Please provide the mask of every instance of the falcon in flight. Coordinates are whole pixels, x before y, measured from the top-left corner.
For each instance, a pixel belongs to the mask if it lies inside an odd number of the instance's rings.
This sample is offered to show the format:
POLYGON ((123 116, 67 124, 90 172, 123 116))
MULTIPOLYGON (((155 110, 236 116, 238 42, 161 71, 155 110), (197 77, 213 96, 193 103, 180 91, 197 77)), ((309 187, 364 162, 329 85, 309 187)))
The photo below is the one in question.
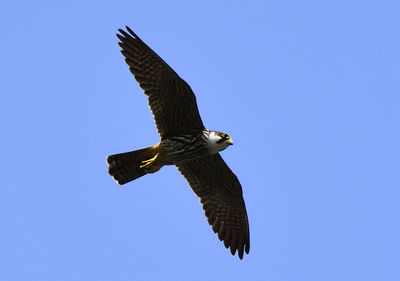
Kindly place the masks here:
POLYGON ((131 72, 148 97, 148 102, 154 116, 155 122, 161 139, 159 143, 149 147, 133 151, 107 156, 107 162, 109 166, 108 173, 121 185, 125 184, 147 174, 156 172, 166 165, 175 165, 188 182, 190 186, 199 198, 212 229, 224 243, 225 247, 230 249, 233 256, 237 250, 240 260, 245 252, 249 253, 250 247, 249 228, 247 215, 241 186, 236 176, 218 153, 234 143, 229 135, 221 132, 206 129, 202 122, 198 109, 195 96, 189 85, 161 58, 136 35, 130 28, 126 27, 128 33, 120 28, 117 36, 120 40, 119 45, 131 72))

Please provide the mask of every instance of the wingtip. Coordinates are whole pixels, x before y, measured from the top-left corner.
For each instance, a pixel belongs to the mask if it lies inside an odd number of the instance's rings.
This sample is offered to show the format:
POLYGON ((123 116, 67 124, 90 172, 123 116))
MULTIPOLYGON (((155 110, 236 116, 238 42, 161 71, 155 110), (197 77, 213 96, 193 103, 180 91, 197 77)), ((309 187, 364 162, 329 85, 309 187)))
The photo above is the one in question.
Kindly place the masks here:
POLYGON ((236 253, 236 249, 237 251, 237 253, 240 260, 243 260, 244 254, 244 253, 248 254, 249 252, 249 248, 247 246, 243 245, 242 247, 236 248, 232 248, 232 247, 230 248, 232 255, 235 255, 236 253))
POLYGON ((122 33, 120 28, 119 30, 121 34, 118 34, 120 33, 116 33, 117 38, 122 41, 122 40, 125 38, 121 35, 122 33))
POLYGON ((236 248, 235 248, 231 246, 230 249, 232 255, 235 255, 236 251, 236 248))
POLYGON ((128 32, 121 28, 118 29, 118 31, 120 34, 117 33, 116 35, 121 41, 125 40, 130 37, 141 42, 144 42, 136 35, 138 34, 134 33, 132 29, 127 26, 125 26, 125 28, 128 32))
MULTIPOLYGON (((118 30, 123 36, 128 37, 132 37, 137 40, 142 41, 138 35, 128 26, 126 25, 125 27, 126 31, 121 28, 118 29, 118 30), (128 32, 128 33, 126 32, 127 30, 128 32)), ((117 35, 118 37, 118 34, 117 35)))
POLYGON ((247 242, 246 247, 245 245, 245 250, 246 254, 249 254, 250 248, 250 242, 247 242))
POLYGON ((132 29, 128 28, 130 27, 126 25, 125 27, 128 32, 135 36, 136 36, 134 32, 133 33, 132 29))
POLYGON ((243 259, 244 249, 242 245, 238 250, 238 255, 241 260, 243 259))

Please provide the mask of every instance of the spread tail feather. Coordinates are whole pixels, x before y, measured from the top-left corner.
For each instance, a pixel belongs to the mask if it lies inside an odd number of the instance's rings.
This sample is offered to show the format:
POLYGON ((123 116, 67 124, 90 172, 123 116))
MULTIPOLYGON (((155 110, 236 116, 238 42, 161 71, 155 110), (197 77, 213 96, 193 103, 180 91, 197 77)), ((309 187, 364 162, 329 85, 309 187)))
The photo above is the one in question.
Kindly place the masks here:
POLYGON ((107 157, 107 162, 109 165, 108 173, 116 180, 118 184, 122 185, 129 182, 134 180, 148 173, 152 173, 158 171, 162 166, 153 165, 154 161, 157 157, 159 152, 159 144, 157 144, 152 146, 134 151, 111 155, 107 157))

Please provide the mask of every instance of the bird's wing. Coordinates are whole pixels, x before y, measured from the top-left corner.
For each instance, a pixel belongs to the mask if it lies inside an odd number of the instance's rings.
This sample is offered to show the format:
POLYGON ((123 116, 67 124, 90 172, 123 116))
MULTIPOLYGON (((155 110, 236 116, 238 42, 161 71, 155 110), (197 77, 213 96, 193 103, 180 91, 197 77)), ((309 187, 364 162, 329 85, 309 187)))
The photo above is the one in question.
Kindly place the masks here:
POLYGON ((129 66, 131 72, 148 97, 149 105, 153 113, 157 128, 161 138, 165 138, 182 134, 200 133, 204 128, 197 106, 195 95, 188 84, 176 74, 174 70, 165 62, 149 47, 128 27, 126 27, 129 34, 123 30, 119 29, 120 34, 116 34, 120 41, 121 53, 125 56, 125 60, 129 66))
POLYGON ((249 229, 247 214, 244 201, 242 195, 242 188, 236 176, 227 165, 219 154, 215 154, 185 162, 181 165, 177 165, 179 170, 189 183, 194 192, 199 196, 209 223, 212 227, 213 231, 217 233, 220 240, 223 240, 226 247, 230 247, 231 252, 234 256, 236 249, 241 260, 244 252, 249 253, 250 246, 249 229))

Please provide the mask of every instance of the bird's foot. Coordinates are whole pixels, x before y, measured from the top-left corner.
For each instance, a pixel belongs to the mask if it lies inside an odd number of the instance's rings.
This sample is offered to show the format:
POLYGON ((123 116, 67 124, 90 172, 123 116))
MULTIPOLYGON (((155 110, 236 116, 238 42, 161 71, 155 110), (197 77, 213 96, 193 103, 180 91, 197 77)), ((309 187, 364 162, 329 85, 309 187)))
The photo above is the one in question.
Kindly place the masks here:
POLYGON ((142 161, 140 167, 141 168, 145 168, 149 166, 155 161, 159 154, 158 152, 154 157, 147 160, 142 161))

